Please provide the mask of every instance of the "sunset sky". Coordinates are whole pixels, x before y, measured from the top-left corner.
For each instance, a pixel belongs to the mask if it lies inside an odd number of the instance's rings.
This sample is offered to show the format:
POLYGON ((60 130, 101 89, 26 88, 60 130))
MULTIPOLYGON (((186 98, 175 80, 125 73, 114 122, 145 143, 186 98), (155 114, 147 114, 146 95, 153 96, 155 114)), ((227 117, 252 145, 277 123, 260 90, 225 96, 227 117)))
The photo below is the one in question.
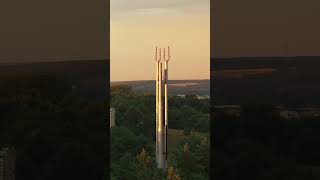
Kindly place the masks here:
MULTIPOLYGON (((111 31, 111 80, 132 80, 153 79, 155 66, 153 59, 155 45, 163 47, 168 45, 172 46, 172 59, 170 63, 170 79, 202 79, 209 78, 209 37, 213 38, 211 48, 213 57, 273 56, 320 56, 320 0, 266 0, 262 1, 252 0, 218 0, 212 1, 212 17, 210 18, 209 0, 111 0, 111 15, 110 19, 111 31), (209 22, 211 18, 212 35, 209 31, 209 22)), ((0 0, 0 63, 13 62, 61 61, 70 60, 85 60, 108 59, 109 32, 107 26, 109 22, 107 0, 56 0, 52 1, 34 0, 30 1, 16 0, 0 0)))
POLYGON ((169 63, 170 79, 209 79, 210 47, 210 0, 160 0, 111 0, 111 11, 110 24, 111 28, 110 41, 111 51, 110 49, 111 67, 111 81, 138 80, 149 80, 154 79, 156 65, 154 60, 155 46, 164 47, 170 45, 172 58, 169 63))

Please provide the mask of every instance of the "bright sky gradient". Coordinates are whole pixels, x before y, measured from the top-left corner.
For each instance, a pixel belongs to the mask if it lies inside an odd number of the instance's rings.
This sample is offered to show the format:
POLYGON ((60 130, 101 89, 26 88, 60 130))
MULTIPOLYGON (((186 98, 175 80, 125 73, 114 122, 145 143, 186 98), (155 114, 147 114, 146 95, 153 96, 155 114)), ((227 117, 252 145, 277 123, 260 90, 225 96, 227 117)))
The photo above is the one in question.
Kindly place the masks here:
POLYGON ((169 63, 169 79, 209 79, 210 57, 210 0, 115 0, 111 0, 110 35, 111 81, 148 80, 155 79, 155 71, 156 65, 154 60, 155 46, 164 47, 170 45, 171 49, 171 59, 169 63))

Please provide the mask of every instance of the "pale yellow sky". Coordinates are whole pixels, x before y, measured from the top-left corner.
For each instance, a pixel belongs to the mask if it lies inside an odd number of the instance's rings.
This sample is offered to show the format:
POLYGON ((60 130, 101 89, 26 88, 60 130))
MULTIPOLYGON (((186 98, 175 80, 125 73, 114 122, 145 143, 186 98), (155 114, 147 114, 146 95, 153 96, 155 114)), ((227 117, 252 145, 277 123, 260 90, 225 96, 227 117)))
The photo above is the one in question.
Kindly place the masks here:
POLYGON ((147 0, 137 0, 135 5, 127 0, 111 0, 110 45, 111 70, 111 81, 146 80, 151 80, 155 78, 155 71, 156 65, 154 60, 155 46, 164 47, 170 45, 172 58, 169 63, 169 79, 209 79, 210 59, 210 13, 209 0, 200 0, 197 2, 186 0, 165 0, 161 1, 147 0), (153 4, 150 1, 158 2, 153 4))

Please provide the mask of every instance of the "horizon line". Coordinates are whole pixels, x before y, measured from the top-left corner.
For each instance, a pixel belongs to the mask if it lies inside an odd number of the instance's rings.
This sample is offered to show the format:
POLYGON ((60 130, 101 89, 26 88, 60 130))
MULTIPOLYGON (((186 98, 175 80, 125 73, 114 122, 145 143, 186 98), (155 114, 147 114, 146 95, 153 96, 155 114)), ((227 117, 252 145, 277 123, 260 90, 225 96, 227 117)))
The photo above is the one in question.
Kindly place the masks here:
POLYGON ((320 55, 301 55, 285 56, 271 56, 265 55, 267 56, 228 56, 214 57, 210 57, 210 59, 229 59, 246 58, 251 58, 249 59, 258 58, 320 58, 320 55))
MULTIPOLYGON (((206 78, 208 79, 172 79, 168 81, 199 81, 210 80, 210 78, 206 78)), ((127 82, 142 81, 155 81, 155 79, 150 79, 152 80, 123 80, 111 81, 110 79, 110 83, 121 82, 127 82)))
POLYGON ((98 61, 106 61, 106 62, 110 61, 110 58, 91 58, 93 59, 85 58, 69 58, 71 59, 65 58, 66 59, 61 58, 63 59, 44 59, 37 61, 24 61, 20 60, 14 61, 2 61, 5 59, 0 59, 0 65, 10 65, 8 64, 15 65, 28 64, 45 63, 55 63, 72 62, 76 62, 83 61, 81 62, 98 61))

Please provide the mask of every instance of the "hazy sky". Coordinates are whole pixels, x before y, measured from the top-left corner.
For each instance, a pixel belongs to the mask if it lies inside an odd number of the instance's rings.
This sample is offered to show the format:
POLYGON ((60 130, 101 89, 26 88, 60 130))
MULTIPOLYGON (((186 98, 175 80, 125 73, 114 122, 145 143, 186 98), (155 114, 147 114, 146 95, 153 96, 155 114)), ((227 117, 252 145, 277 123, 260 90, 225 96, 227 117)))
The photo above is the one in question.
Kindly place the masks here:
POLYGON ((212 50, 213 48, 213 57, 228 57, 251 56, 313 56, 320 55, 320 0, 229 0, 214 0, 212 4, 212 22, 213 34, 211 35, 213 39, 212 50))
POLYGON ((154 60, 155 46, 164 47, 170 45, 172 58, 169 63, 169 73, 170 79, 209 79, 210 47, 210 0, 111 0, 111 33, 110 35, 111 39, 110 43, 111 49, 110 53, 111 61, 111 81, 128 80, 146 80, 155 79, 155 71, 156 65, 154 60))
POLYGON ((0 0, 0 62, 17 62, 50 61, 76 59, 105 59, 107 56, 107 45, 108 41, 107 36, 109 32, 107 31, 108 21, 108 15, 109 8, 106 0, 0 0))
MULTIPOLYGON (((172 58, 170 65, 170 72, 171 78, 181 79, 188 78, 208 78, 209 24, 209 0, 111 0, 111 46, 112 68, 111 74, 112 80, 143 79, 150 79, 154 72, 153 54, 155 45, 163 46, 172 45, 172 58)), ((0 0, 0 63, 17 61, 24 62, 65 60, 74 59, 106 59, 108 52, 108 11, 107 0, 0 0)), ((212 54, 216 57, 261 56, 277 56, 320 55, 320 0, 215 0, 211 2, 212 8, 211 22, 212 26, 212 54)))

